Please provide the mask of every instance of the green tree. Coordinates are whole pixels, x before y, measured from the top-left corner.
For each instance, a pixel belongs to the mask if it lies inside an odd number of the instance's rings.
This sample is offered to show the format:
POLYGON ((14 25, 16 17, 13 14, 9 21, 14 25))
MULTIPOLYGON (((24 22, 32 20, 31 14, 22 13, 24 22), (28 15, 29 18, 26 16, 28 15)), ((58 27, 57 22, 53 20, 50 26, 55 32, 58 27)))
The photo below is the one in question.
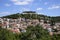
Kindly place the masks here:
POLYGON ((21 40, 51 40, 51 38, 46 29, 45 31, 41 26, 37 25, 38 26, 33 27, 35 26, 30 26, 28 27, 26 32, 21 34, 20 37, 21 40))
POLYGON ((5 29, 1 29, 0 32, 0 40, 15 40, 15 37, 13 33, 5 29))

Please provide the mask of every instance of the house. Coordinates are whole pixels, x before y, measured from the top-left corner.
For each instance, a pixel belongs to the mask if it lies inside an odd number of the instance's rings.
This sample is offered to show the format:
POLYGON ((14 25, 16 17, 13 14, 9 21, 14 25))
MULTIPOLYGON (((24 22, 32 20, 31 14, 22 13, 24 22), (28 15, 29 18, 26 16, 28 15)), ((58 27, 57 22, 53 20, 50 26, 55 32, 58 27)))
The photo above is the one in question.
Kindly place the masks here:
POLYGON ((38 24, 39 24, 39 20, 37 19, 33 19, 31 23, 34 27, 35 26, 38 24))
POLYGON ((40 21, 37 19, 27 19, 23 18, 13 19, 4 18, 0 18, 0 26, 3 28, 8 28, 6 29, 10 30, 15 33, 26 32, 26 28, 29 26, 36 26, 38 24, 42 26, 44 28, 42 29, 47 29, 50 35, 53 35, 54 32, 51 31, 53 31, 52 28, 55 29, 57 29, 59 32, 55 33, 58 34, 60 32, 60 23, 55 23, 55 25, 54 26, 50 26, 49 21, 50 20, 46 20, 46 21, 42 19, 40 19, 40 21))
POLYGON ((41 19, 40 21, 40 25, 43 25, 44 24, 44 20, 41 19))
POLYGON ((20 30, 19 29, 15 27, 16 28, 12 28, 11 31, 14 33, 20 33, 20 30))

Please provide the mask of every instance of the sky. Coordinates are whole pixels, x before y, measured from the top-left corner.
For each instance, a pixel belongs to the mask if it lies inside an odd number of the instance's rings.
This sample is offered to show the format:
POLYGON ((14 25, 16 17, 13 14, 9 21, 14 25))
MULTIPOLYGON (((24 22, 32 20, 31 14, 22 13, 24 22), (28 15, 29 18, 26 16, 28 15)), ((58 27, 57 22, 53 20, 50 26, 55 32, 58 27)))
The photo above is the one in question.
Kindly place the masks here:
POLYGON ((41 14, 49 16, 60 16, 60 0, 0 0, 0 17, 3 16, 9 15, 12 14, 20 13, 24 11, 35 11, 39 14, 41 14))

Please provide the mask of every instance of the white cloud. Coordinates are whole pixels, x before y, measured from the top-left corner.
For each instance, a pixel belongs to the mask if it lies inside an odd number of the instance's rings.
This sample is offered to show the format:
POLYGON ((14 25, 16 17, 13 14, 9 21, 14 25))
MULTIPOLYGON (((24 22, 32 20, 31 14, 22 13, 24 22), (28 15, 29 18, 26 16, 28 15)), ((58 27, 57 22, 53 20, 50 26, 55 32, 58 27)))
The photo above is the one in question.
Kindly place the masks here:
POLYGON ((50 9, 56 9, 60 8, 60 5, 54 5, 50 7, 47 8, 50 9))
POLYGON ((30 9, 26 8, 23 8, 19 11, 23 12, 21 11, 30 11, 30 9))
POLYGON ((10 15, 12 13, 8 12, 0 12, 0 16, 1 14, 0 18, 2 16, 10 15))
POLYGON ((5 6, 11 6, 11 4, 7 4, 9 3, 5 4, 5 6))
POLYGON ((44 8, 37 8, 37 10, 42 10, 44 8))
POLYGON ((12 0, 10 1, 14 1, 14 2, 19 0, 12 0))
POLYGON ((25 5, 29 4, 35 0, 10 0, 14 3, 12 4, 19 5, 25 5))
POLYGON ((20 13, 24 11, 32 11, 28 8, 21 8, 20 11, 20 13))
POLYGON ((30 9, 24 8, 23 7, 23 11, 30 11, 30 9))
POLYGON ((0 14, 10 14, 10 12, 0 12, 0 14))

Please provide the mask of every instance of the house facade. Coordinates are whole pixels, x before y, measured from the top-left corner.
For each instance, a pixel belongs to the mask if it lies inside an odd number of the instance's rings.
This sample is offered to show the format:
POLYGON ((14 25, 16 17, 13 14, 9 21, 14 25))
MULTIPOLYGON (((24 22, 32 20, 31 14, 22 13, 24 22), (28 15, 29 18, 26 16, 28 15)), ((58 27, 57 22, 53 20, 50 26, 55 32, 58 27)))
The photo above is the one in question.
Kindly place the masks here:
POLYGON ((42 20, 34 19, 29 19, 21 18, 21 17, 17 19, 12 19, 4 18, 0 18, 0 26, 3 28, 5 28, 14 32, 15 33, 26 32, 26 28, 29 26, 36 26, 38 24, 42 26, 44 28, 42 29, 47 29, 50 35, 51 34, 52 36, 53 32, 52 28, 57 28, 57 30, 60 30, 59 27, 60 29, 60 23, 56 23, 55 26, 52 27, 52 25, 51 27, 48 19, 45 23, 44 21, 46 20, 40 19, 42 20), (47 23, 46 24, 46 22, 47 22, 47 23))

